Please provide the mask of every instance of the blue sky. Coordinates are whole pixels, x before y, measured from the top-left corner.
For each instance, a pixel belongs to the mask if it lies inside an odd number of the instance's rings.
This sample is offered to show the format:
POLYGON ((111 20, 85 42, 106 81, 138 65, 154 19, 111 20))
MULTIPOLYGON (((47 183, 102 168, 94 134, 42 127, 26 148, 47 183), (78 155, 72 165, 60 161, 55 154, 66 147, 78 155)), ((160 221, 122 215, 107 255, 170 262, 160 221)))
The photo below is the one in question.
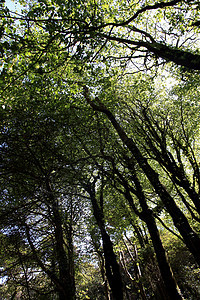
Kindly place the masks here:
POLYGON ((21 6, 18 2, 17 0, 14 1, 10 0, 6 0, 5 3, 8 8, 12 11, 17 11, 19 13, 21 10, 21 6))

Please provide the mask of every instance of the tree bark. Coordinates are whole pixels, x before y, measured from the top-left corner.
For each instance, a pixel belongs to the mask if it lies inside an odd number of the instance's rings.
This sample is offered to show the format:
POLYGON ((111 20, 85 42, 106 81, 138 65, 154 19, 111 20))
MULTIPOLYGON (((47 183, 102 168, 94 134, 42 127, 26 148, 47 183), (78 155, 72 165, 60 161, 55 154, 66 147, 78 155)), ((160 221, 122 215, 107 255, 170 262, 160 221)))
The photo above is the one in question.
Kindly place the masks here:
POLYGON ((187 68, 191 70, 200 70, 200 55, 179 49, 175 49, 169 46, 153 41, 153 42, 129 40, 128 38, 123 38, 112 36, 107 34, 101 33, 100 36, 105 38, 106 39, 111 41, 115 41, 123 44, 136 46, 140 48, 145 48, 156 56, 164 59, 168 62, 170 61, 187 68))
POLYGON ((107 232, 106 231, 104 222, 104 218, 102 210, 100 209, 95 195, 95 188, 94 184, 89 183, 86 187, 85 185, 85 189, 89 194, 91 199, 93 210, 94 216, 98 225, 100 230, 103 243, 103 248, 105 260, 105 264, 106 274, 112 293, 113 297, 114 300, 123 300, 123 288, 122 279, 121 277, 119 265, 117 261, 116 256, 113 249, 113 245, 107 232))
MULTIPOLYGON (((70 252, 69 254, 70 248, 67 256, 66 250, 64 247, 64 239, 62 222, 57 201, 54 197, 53 193, 50 186, 49 181, 47 184, 48 199, 49 198, 52 205, 53 219, 55 236, 56 248, 56 253, 59 271, 59 281, 62 288, 57 287, 59 296, 59 300, 75 300, 75 281, 73 272, 71 272, 71 269, 73 265, 73 257, 70 252)), ((70 247, 72 246, 71 233, 69 237, 69 239, 70 247)))
POLYGON ((171 269, 167 260, 166 254, 162 244, 157 226, 154 218, 150 212, 148 214, 147 211, 144 215, 145 221, 147 225, 148 230, 150 234, 156 255, 157 260, 161 274, 164 283, 165 291, 165 295, 167 300, 177 299, 183 299, 181 295, 179 293, 177 288, 178 288, 172 273, 171 269))
MULTIPOLYGON (((165 298, 166 300, 177 299, 182 299, 182 297, 178 291, 176 282, 173 276, 173 274, 168 262, 164 247, 163 246, 160 237, 158 229, 152 212, 148 207, 141 185, 134 169, 133 172, 133 180, 136 188, 135 193, 139 200, 142 210, 142 211, 139 216, 146 224, 153 244, 156 255, 157 260, 162 278, 163 280, 165 292, 165 298)), ((131 196, 129 191, 127 190, 125 194, 129 202, 131 196)), ((128 188, 126 185, 126 189, 128 188)))
POLYGON ((200 251, 199 253, 200 245, 200 239, 196 232, 192 229, 187 219, 183 213, 176 204, 175 202, 162 183, 160 182, 158 173, 150 166, 146 158, 142 154, 137 146, 132 139, 128 138, 126 133, 117 121, 111 111, 109 111, 97 98, 98 105, 93 102, 88 95, 88 91, 87 87, 84 87, 84 93, 86 100, 93 110, 101 112, 105 114, 108 118, 112 124, 119 136, 121 140, 126 146, 135 158, 138 164, 143 171, 146 176, 160 198, 173 220, 175 226, 179 231, 182 236, 185 243, 188 248, 193 255, 195 259, 200 267, 200 251))
MULTIPOLYGON (((178 164, 172 155, 167 148, 166 138, 163 133, 163 139, 161 139, 158 133, 152 124, 156 125, 157 129, 161 132, 162 130, 161 128, 152 117, 150 118, 144 109, 142 113, 143 119, 142 117, 143 124, 145 121, 145 126, 147 126, 149 134, 146 134, 146 130, 142 126, 141 129, 143 130, 145 137, 146 144, 150 147, 150 151, 152 151, 160 165, 165 167, 169 171, 174 182, 184 189, 187 193, 191 200, 195 206, 196 210, 200 216, 200 195, 196 192, 194 187, 190 183, 187 177, 185 172, 183 162, 182 164, 180 150, 181 149, 184 151, 190 160, 191 165, 193 166, 193 170, 195 171, 197 178, 199 178, 199 172, 197 163, 191 159, 191 155, 187 151, 187 147, 183 147, 178 141, 175 149, 178 159, 178 164), (159 145, 160 150, 156 147, 153 141, 156 141, 156 144, 159 145)), ((176 142, 172 132, 172 140, 176 142)))

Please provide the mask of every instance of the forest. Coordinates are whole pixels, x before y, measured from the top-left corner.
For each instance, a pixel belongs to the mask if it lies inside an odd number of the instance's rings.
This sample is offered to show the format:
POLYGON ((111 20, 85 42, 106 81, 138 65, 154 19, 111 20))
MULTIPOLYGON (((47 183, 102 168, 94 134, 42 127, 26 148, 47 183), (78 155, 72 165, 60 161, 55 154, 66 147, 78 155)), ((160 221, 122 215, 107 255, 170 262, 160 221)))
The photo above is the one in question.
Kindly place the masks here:
POLYGON ((57 300, 176 300, 181 299, 200 300, 200 85, 200 4, 198 0, 23 0, 14 1, 1 0, 0 5, 0 255, 0 299, 57 300))

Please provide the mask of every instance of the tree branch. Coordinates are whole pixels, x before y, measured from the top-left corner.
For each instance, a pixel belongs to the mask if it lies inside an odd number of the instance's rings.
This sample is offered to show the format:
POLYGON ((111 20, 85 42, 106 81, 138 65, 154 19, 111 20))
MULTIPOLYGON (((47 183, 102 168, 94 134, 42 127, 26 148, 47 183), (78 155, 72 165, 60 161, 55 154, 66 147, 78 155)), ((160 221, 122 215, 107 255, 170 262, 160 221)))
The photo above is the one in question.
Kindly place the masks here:
POLYGON ((156 42, 148 42, 140 40, 141 41, 135 41, 118 37, 113 36, 102 33, 101 32, 100 36, 107 39, 107 40, 114 41, 127 45, 132 45, 146 48, 148 50, 154 54, 158 57, 165 59, 167 62, 171 61, 178 65, 180 65, 187 68, 195 70, 200 70, 200 55, 191 53, 190 52, 179 49, 175 49, 169 46, 156 42))

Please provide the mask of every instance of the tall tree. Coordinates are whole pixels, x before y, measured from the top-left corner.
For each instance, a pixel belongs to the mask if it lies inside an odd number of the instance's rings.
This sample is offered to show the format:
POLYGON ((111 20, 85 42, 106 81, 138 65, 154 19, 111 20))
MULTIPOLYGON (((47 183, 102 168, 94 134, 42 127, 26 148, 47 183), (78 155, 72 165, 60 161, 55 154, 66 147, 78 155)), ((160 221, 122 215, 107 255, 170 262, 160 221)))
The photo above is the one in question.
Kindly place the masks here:
MULTIPOLYGON (((59 292, 60 299, 75 298, 75 291, 73 257, 73 202, 69 195, 74 187, 78 191, 77 202, 85 196, 82 190, 83 181, 90 176, 94 179, 99 171, 106 178, 108 190, 123 195, 131 209, 147 225, 157 257, 158 262, 165 286, 166 297, 180 299, 159 234, 156 218, 161 218, 162 212, 167 212, 188 248, 200 265, 199 247, 200 240, 195 228, 199 227, 199 169, 197 140, 199 127, 197 121, 198 75, 189 71, 199 70, 199 54, 194 42, 198 40, 198 0, 185 1, 175 0, 163 2, 146 1, 122 3, 121 1, 96 3, 91 1, 84 2, 46 1, 29 1, 25 8, 18 13, 12 12, 1 2, 1 51, 3 59, 0 84, 2 88, 0 114, 2 118, 0 144, 2 176, 0 180, 2 200, 1 206, 2 230, 12 233, 17 229, 19 238, 23 238, 23 243, 18 244, 18 263, 23 271, 27 294, 30 299, 32 286, 27 271, 33 260, 37 267, 52 281, 59 292), (148 75, 137 81, 134 76, 122 78, 125 72, 129 73, 145 71, 156 76, 155 82, 160 85, 159 66, 167 62, 173 62, 168 70, 170 75, 176 73, 177 86, 168 93, 153 88, 153 80, 148 75), (24 244, 31 253, 31 262, 29 265, 21 255, 24 244), (180 83, 181 76, 188 83, 180 83), (194 121, 188 121, 192 116, 194 121)), ((89 183, 84 186, 91 198, 94 214, 100 229, 103 241, 107 276, 116 299, 122 297, 122 280, 105 221, 112 222, 102 204, 103 192, 97 202, 97 193, 100 189, 89 183)), ((108 196, 106 207, 113 204, 108 196)), ((113 205, 113 216, 119 206, 113 205)), ((25 5, 25 1, 20 1, 21 5, 25 5)))

